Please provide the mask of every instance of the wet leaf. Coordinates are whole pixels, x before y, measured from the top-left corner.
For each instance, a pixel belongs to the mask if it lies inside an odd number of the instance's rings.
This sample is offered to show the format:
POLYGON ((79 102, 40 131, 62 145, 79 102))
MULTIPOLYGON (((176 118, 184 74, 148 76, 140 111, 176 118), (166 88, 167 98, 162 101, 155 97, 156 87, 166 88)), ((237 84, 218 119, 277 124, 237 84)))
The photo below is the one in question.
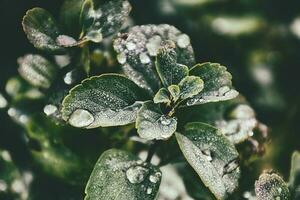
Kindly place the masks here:
POLYGON ((264 173, 260 175, 259 179, 255 183, 255 191, 257 199, 258 200, 278 200, 276 199, 285 200, 289 200, 290 198, 289 190, 287 185, 284 181, 280 176, 273 172, 264 172, 264 173))
POLYGON ((176 118, 167 116, 163 114, 158 104, 156 104, 151 101, 146 101, 143 105, 139 111, 137 117, 136 121, 136 125, 137 131, 141 138, 147 139, 148 140, 152 140, 154 139, 159 140, 163 140, 167 139, 172 136, 172 134, 176 131, 177 125, 177 120, 176 118))
POLYGON ((112 0, 108 1, 92 0, 85 0, 82 6, 81 16, 80 17, 82 26, 81 39, 86 40, 92 41, 97 43, 102 41, 103 38, 113 34, 117 32, 121 27, 127 19, 131 9, 131 6, 127 0, 112 0))
POLYGON ((49 88, 56 77, 57 72, 58 68, 52 63, 43 57, 39 55, 34 55, 30 54, 18 59, 19 60, 19 69, 18 69, 21 76, 27 81, 34 86, 40 87, 43 88, 49 88))
POLYGON ((240 170, 238 162, 238 153, 233 144, 217 129, 209 125, 202 123, 197 122, 193 123, 190 123, 185 126, 184 134, 176 133, 176 137, 180 147, 186 159, 198 174, 202 181, 218 199, 224 199, 238 187, 238 180, 240 176, 240 170))
POLYGON ((180 87, 177 85, 171 85, 168 87, 168 91, 170 92, 173 102, 175 102, 180 98, 181 90, 180 92, 180 87))
POLYGON ((77 38, 80 33, 80 15, 82 7, 84 0, 65 0, 61 8, 60 13, 60 21, 64 29, 67 34, 77 38))
POLYGON ((225 67, 217 63, 204 63, 202 64, 198 64, 191 69, 189 74, 200 77, 204 82, 204 88, 199 94, 195 96, 187 102, 188 106, 207 103, 210 102, 214 102, 223 101, 227 100, 232 99, 238 96, 238 92, 232 88, 232 83, 231 81, 232 77, 225 67))
POLYGON ((104 200, 112 199, 117 200, 155 200, 161 180, 161 173, 158 168, 150 164, 144 162, 135 156, 122 150, 111 149, 106 151, 102 154, 97 162, 88 182, 85 191, 86 195, 85 200, 103 199, 104 200))
POLYGON ((57 44, 56 40, 60 33, 59 29, 55 21, 55 20, 49 12, 44 9, 40 8, 34 8, 32 9, 27 11, 27 12, 23 19, 22 25, 25 32, 29 40, 37 49, 44 50, 48 52, 57 53, 63 53, 65 49, 59 45, 57 44))
POLYGON ((190 121, 207 123, 216 127, 234 144, 238 144, 244 141, 253 135, 259 123, 259 122, 253 109, 242 97, 240 97, 228 101, 202 105, 195 107, 188 107, 181 110, 181 114, 179 120, 183 124, 190 122, 190 121))
POLYGON ((180 97, 182 100, 193 97, 201 92, 204 86, 204 84, 200 77, 193 76, 186 76, 186 77, 182 79, 178 85, 180 89, 180 97))
POLYGON ((155 69, 155 58, 162 43, 170 40, 176 43, 177 62, 184 65, 191 66, 195 64, 193 49, 189 42, 184 45, 179 46, 177 43, 181 38, 183 34, 176 28, 172 26, 165 24, 159 25, 150 25, 136 26, 130 29, 128 33, 121 34, 114 42, 114 48, 118 55, 118 62, 122 65, 124 73, 132 80, 141 87, 147 89, 150 94, 153 95, 161 88, 159 78, 155 69))
POLYGON ((167 41, 165 45, 161 48, 159 49, 155 64, 156 64, 156 69, 161 80, 164 86, 167 87, 171 85, 177 85, 182 79, 188 75, 189 71, 188 67, 184 65, 177 63, 177 54, 175 50, 175 43, 172 41, 167 41))
POLYGON ((135 83, 123 76, 115 74, 105 74, 103 75, 97 76, 86 79, 80 84, 71 89, 68 96, 65 97, 63 101, 62 115, 63 119, 73 126, 83 128, 91 128, 124 125, 135 122, 137 112, 143 103, 139 102, 145 100, 144 93, 135 83))
POLYGON ((161 88, 155 95, 153 100, 155 104, 156 102, 156 104, 159 103, 167 103, 167 104, 171 102, 169 98, 169 93, 167 89, 163 88, 161 88))

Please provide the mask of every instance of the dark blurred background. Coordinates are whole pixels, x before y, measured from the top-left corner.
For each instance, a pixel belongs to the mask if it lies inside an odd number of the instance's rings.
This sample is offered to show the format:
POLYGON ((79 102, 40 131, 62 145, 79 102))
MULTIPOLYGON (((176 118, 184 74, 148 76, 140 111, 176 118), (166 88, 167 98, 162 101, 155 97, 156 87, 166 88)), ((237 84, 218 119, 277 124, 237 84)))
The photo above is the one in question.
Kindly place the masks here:
MULTIPOLYGON (((180 0, 131 0, 133 8, 131 15, 135 24, 153 24, 168 23, 173 25, 190 36, 198 62, 212 61, 221 63, 229 68, 233 75, 233 81, 235 86, 247 99, 254 108, 260 121, 268 125, 271 131, 269 136, 270 140, 267 145, 266 154, 254 162, 255 169, 270 168, 277 170, 287 179, 290 165, 290 158, 292 151, 300 149, 300 133, 299 129, 300 119, 300 38, 300 1, 264 0, 180 0)), ((27 39, 22 29, 21 22, 26 10, 35 7, 44 7, 57 18, 62 1, 56 0, 0 0, 0 7, 0 49, 0 92, 5 91, 5 84, 9 77, 17 74, 17 58, 27 53, 34 53, 38 52, 27 39)), ((0 148, 9 149, 18 162, 25 162, 27 156, 23 154, 25 148, 20 129, 8 116, 6 112, 0 111, 0 148)), ((261 171, 257 170, 252 176, 251 180, 256 178, 261 171)))

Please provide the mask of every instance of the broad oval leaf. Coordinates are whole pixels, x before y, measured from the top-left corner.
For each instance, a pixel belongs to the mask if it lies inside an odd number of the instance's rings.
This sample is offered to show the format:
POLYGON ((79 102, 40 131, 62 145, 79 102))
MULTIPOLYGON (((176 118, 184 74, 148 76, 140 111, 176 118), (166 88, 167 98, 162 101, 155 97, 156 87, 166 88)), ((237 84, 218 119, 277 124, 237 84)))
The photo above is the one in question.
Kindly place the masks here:
POLYGON ((58 68, 53 64, 49 61, 43 57, 39 55, 35 55, 29 54, 30 55, 25 55, 25 56, 18 59, 19 63, 19 69, 18 69, 21 76, 27 81, 34 86, 45 88, 49 88, 56 77, 57 72, 58 68))
POLYGON ((131 6, 127 0, 111 0, 107 1, 93 0, 85 0, 82 6, 81 16, 80 18, 82 26, 82 30, 81 37, 82 40, 89 40, 97 43, 102 41, 103 38, 115 33, 119 30, 126 20, 131 10, 131 6))
POLYGON ((122 150, 111 149, 106 151, 102 154, 97 162, 88 182, 85 191, 86 195, 85 200, 94 200, 98 199, 105 200, 155 200, 161 180, 161 173, 159 169, 149 163, 144 162, 135 156, 122 150))
POLYGON ((155 95, 153 99, 154 103, 167 103, 167 104, 171 102, 170 99, 169 95, 170 95, 167 89, 163 88, 161 88, 155 95))
POLYGON ((161 88, 159 78, 155 69, 155 56, 157 56, 158 51, 161 46, 162 42, 165 42, 166 40, 170 40, 176 43, 179 41, 180 45, 177 44, 176 53, 177 51, 177 62, 188 66, 192 66, 195 62, 194 53, 188 37, 188 42, 183 45, 180 43, 183 34, 176 28, 172 26, 165 24, 159 25, 150 25, 136 26, 130 29, 128 33, 121 34, 114 42, 114 48, 118 55, 118 62, 122 65, 124 73, 132 80, 141 87, 147 89, 149 93, 153 95, 161 88))
POLYGON ((165 140, 172 136, 172 134, 176 131, 177 125, 177 119, 174 117, 170 117, 163 114, 158 104, 156 104, 151 101, 146 101, 143 105, 139 111, 137 117, 136 121, 136 125, 137 131, 141 138, 143 138, 149 140, 154 140, 152 139, 161 140, 165 140))
POLYGON ((180 89, 180 98, 184 100, 192 97, 196 95, 201 92, 204 86, 204 84, 201 78, 194 76, 186 76, 186 77, 182 79, 178 85, 180 89))
POLYGON ((213 102, 223 101, 232 99, 238 96, 238 92, 232 88, 232 83, 231 81, 232 77, 225 67, 217 63, 211 63, 207 62, 209 63, 198 64, 191 69, 189 74, 200 77, 204 82, 204 88, 199 94, 195 96, 187 102, 188 106, 213 102))
POLYGON ((159 49, 155 64, 156 66, 156 70, 164 86, 167 87, 171 85, 177 85, 182 79, 188 75, 189 71, 188 67, 184 65, 177 63, 177 54, 175 50, 175 43, 172 41, 167 41, 165 45, 164 45, 159 49))
POLYGON ((56 40, 57 38, 60 34, 60 32, 55 20, 49 12, 44 9, 40 8, 34 8, 32 9, 27 11, 26 14, 23 19, 22 23, 24 31, 26 34, 29 40, 37 49, 44 50, 48 52, 57 53, 62 53, 66 50, 64 48, 57 44, 56 40))
POLYGON ((289 190, 287 185, 284 181, 280 176, 273 172, 264 172, 264 173, 260 175, 259 179, 255 183, 255 191, 257 199, 258 200, 278 200, 276 199, 284 200, 288 200, 290 199, 290 195, 289 190))
POLYGON ((146 100, 144 93, 135 83, 123 76, 115 74, 105 74, 103 75, 97 76, 86 79, 80 84, 71 89, 68 95, 63 100, 62 116, 64 120, 69 122, 73 126, 83 128, 90 128, 125 125, 134 122, 138 111, 142 104, 140 101, 146 100))
POLYGON ((195 122, 197 123, 190 123, 185 126, 184 134, 176 133, 176 137, 182 152, 189 163, 197 173, 203 182, 211 191, 215 195, 217 199, 224 199, 238 187, 238 180, 240 176, 240 169, 238 163, 238 153, 234 146, 219 130, 207 124, 195 122))

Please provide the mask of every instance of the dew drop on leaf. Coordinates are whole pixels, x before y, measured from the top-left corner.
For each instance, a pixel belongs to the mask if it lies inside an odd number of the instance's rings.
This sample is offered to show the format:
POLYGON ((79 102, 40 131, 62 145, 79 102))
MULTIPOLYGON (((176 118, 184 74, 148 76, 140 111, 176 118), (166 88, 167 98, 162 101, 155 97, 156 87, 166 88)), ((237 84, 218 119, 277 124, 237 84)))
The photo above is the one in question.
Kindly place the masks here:
POLYGON ((49 104, 45 106, 43 110, 46 115, 48 116, 54 114, 58 109, 55 105, 49 104))
POLYGON ((161 123, 161 124, 165 125, 169 125, 172 121, 172 120, 168 118, 164 115, 162 115, 159 120, 161 123))
POLYGON ((120 64, 125 64, 127 59, 126 60, 126 56, 125 53, 121 53, 117 55, 117 59, 120 64))
POLYGON ((190 44, 190 38, 187 36, 189 35, 184 34, 180 35, 177 39, 177 43, 180 48, 185 48, 189 46, 190 44))
POLYGON ((150 63, 151 61, 149 57, 146 53, 141 53, 139 56, 141 63, 144 64, 150 63))
POLYGON ((129 181, 130 182, 134 184, 136 184, 140 183, 144 180, 148 173, 148 169, 145 168, 140 166, 132 166, 134 167, 130 167, 126 172, 126 176, 129 181))
POLYGON ((82 128, 80 127, 85 127, 89 125, 94 122, 94 118, 92 114, 89 111, 81 109, 78 109, 74 111, 70 117, 69 122, 71 126, 82 128))

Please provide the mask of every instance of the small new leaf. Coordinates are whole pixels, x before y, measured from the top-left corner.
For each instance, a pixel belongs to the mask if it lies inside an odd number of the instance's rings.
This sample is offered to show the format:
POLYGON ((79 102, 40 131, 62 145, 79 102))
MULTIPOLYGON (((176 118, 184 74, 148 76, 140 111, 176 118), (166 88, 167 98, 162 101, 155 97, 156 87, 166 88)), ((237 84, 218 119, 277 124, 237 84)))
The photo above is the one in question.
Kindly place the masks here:
POLYGON ((62 53, 66 50, 58 44, 57 44, 56 40, 60 33, 59 29, 55 21, 55 20, 49 12, 44 9, 40 8, 34 8, 32 9, 27 11, 26 15, 24 17, 22 22, 23 28, 30 42, 38 49, 54 53, 62 53))
POLYGON ((182 100, 190 98, 200 93, 204 87, 204 84, 201 78, 194 76, 188 76, 184 78, 180 81, 179 85, 180 91, 180 97, 182 100))
POLYGON ((176 133, 176 137, 182 152, 189 163, 197 173, 203 182, 210 190, 214 194, 217 199, 224 199, 238 187, 238 180, 240 176, 240 171, 238 163, 238 153, 233 144, 217 129, 207 124, 195 122, 196 123, 190 123, 185 126, 184 134, 176 133))
POLYGON ((176 118, 167 116, 163 114, 158 104, 156 104, 151 101, 146 101, 143 105, 141 109, 139 110, 136 121, 136 125, 137 131, 140 137, 149 140, 154 140, 152 139, 161 140, 165 140, 172 136, 175 131, 176 131, 177 125, 177 120, 176 118))
POLYGON ((65 97, 62 104, 62 116, 64 120, 69 122, 73 126, 83 128, 90 128, 114 126, 124 125, 135 122, 137 112, 142 105, 141 101, 145 100, 144 91, 139 88, 135 83, 123 76, 115 74, 106 74, 97 76, 86 79, 80 84, 71 89, 68 96, 65 97))
POLYGON ((175 85, 179 83, 182 79, 188 75, 189 71, 188 67, 184 65, 177 63, 177 54, 175 50, 175 43, 172 41, 167 41, 165 45, 159 50, 156 60, 156 69, 161 80, 164 86, 167 87, 174 84, 175 85))
POLYGON ((290 199, 290 195, 289 190, 287 185, 284 181, 280 176, 273 172, 264 172, 264 173, 260 175, 259 179, 255 183, 255 191, 257 199, 258 200, 278 200, 276 199, 284 200, 288 200, 290 199))
POLYGON ((85 200, 92 200, 99 199, 108 200, 112 199, 117 200, 152 200, 156 199, 157 194, 161 180, 161 173, 159 169, 149 163, 143 163, 143 161, 131 154, 121 150, 111 149, 106 151, 102 154, 97 162, 88 182, 85 191, 86 195, 85 200))
POLYGON ((165 103, 167 104, 171 102, 169 97, 169 93, 167 89, 163 88, 161 88, 155 95, 153 101, 155 101, 153 102, 157 104, 160 103, 165 103))
POLYGON ((51 85, 51 84, 56 77, 57 72, 58 68, 53 64, 49 61, 43 57, 39 55, 34 55, 30 54, 18 59, 19 61, 19 68, 18 70, 21 76, 27 81, 34 86, 35 86, 39 87, 48 89, 51 85))
MULTIPOLYGON (((178 40, 181 45, 183 35, 189 39, 186 35, 181 33, 178 29, 172 26, 165 24, 158 25, 150 25, 136 26, 131 28, 128 33, 120 34, 118 38, 114 42, 114 48, 118 55, 117 57, 120 64, 122 65, 123 71, 126 75, 138 85, 142 88, 146 89, 149 93, 149 94, 153 95, 161 88, 160 81, 155 68, 155 58, 157 55, 162 43, 168 40, 172 40, 173 42, 177 43, 178 40)), ((184 43, 188 45, 180 46, 184 48, 176 48, 177 56, 177 62, 189 66, 193 66, 195 62, 194 53, 192 47, 190 43, 184 43)))
POLYGON ((127 0, 112 0, 108 1, 92 0, 85 0, 83 4, 80 18, 82 26, 81 39, 84 40, 92 41, 97 43, 101 42, 103 38, 115 33, 118 31, 126 20, 131 10, 131 6, 127 0))
POLYGON ((232 99, 238 96, 238 92, 232 88, 232 83, 231 81, 232 77, 225 67, 217 63, 202 63, 204 64, 199 64, 195 66, 190 70, 189 74, 200 77, 204 82, 204 87, 202 91, 187 102, 188 106, 213 102, 223 101, 232 99))
POLYGON ((168 90, 170 93, 172 97, 173 102, 176 102, 180 97, 180 93, 181 93, 180 89, 178 85, 170 85, 168 88, 168 90))

